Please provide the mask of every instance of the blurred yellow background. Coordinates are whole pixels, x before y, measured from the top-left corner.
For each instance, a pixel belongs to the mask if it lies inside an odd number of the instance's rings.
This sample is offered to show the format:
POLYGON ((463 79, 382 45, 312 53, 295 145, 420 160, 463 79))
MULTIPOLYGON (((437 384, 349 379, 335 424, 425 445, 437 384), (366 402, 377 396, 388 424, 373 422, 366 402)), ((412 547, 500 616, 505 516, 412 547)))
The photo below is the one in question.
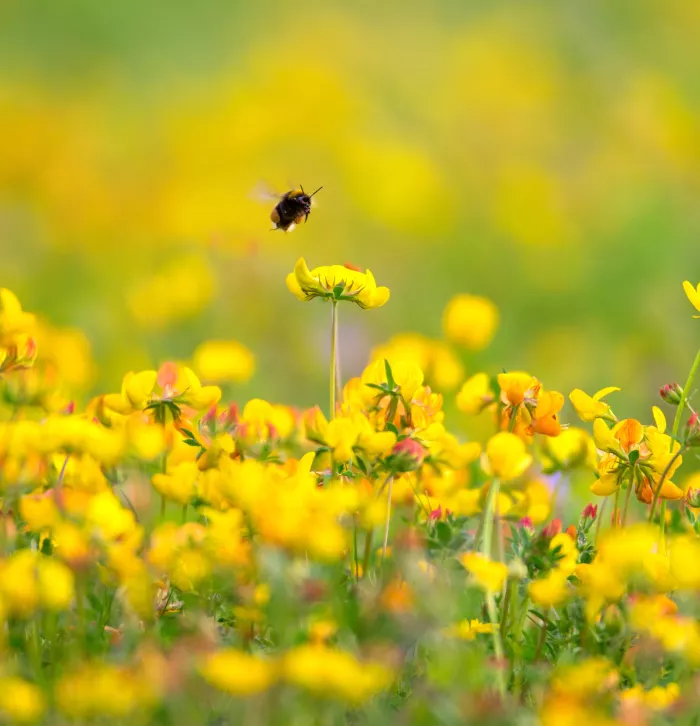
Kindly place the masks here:
POLYGON ((500 309, 501 325, 490 349, 464 357, 467 372, 526 369, 557 390, 620 385, 615 410, 647 418, 660 384, 685 377, 699 338, 680 281, 700 279, 699 225, 700 163, 700 75, 697 57, 700 4, 694 0, 563 3, 540 2, 233 3, 216 0, 194 3, 5 0, 0 11, 0 232, 3 285, 14 290, 28 309, 45 315, 76 390, 116 390, 125 371, 190 358, 197 345, 210 338, 240 340, 256 355, 256 375, 228 392, 240 401, 256 395, 301 406, 326 401, 329 307, 297 302, 285 288, 285 276, 302 254, 311 266, 348 262, 368 268, 393 294, 387 306, 369 313, 347 305, 340 312, 343 376, 362 370, 372 348, 398 332, 415 331, 440 338, 442 309, 454 294, 463 292, 490 297, 500 309), (270 203, 254 199, 261 181, 284 191, 291 185, 324 186, 309 222, 288 235, 270 232, 270 203))

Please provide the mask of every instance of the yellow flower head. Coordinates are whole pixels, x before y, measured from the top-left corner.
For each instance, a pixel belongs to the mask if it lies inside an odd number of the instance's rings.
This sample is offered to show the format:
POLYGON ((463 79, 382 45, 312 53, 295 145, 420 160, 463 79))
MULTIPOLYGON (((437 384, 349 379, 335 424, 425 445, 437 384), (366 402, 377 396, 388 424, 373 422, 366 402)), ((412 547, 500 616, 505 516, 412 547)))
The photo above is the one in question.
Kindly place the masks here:
POLYGON ((204 380, 218 382, 223 381, 246 382, 252 377, 255 369, 255 358, 247 347, 235 340, 209 340, 199 345, 196 349, 193 356, 193 367, 204 380))
POLYGON ((499 311, 493 302, 486 298, 465 294, 461 294, 452 298, 446 307, 443 316, 443 329, 447 339, 473 350, 480 350, 488 346, 496 331, 499 321, 499 311))
MULTIPOLYGON (((691 304, 700 312, 700 283, 694 288, 692 284, 688 281, 683 281, 683 288, 691 304)), ((700 318, 700 316, 692 316, 695 318, 700 318)))
POLYGON ((377 287, 375 280, 371 272, 367 270, 363 273, 341 265, 321 266, 310 271, 304 259, 300 258, 295 265, 294 272, 289 274, 286 279, 288 289, 299 299, 303 301, 308 301, 316 297, 337 301, 346 300, 357 304, 364 309, 381 307, 389 300, 390 292, 387 287, 377 287))
POLYGON ((477 584, 487 591, 492 592, 499 591, 503 586, 508 574, 508 569, 505 563, 492 561, 480 553, 472 552, 467 552, 460 556, 460 560, 462 564, 470 573, 477 584))
POLYGON ((609 405, 601 400, 609 394, 621 390, 616 387, 607 387, 600 390, 591 397, 580 389, 576 389, 571 392, 569 398, 581 420, 588 422, 594 421, 597 418, 612 418, 612 413, 609 405))
POLYGON ((474 415, 479 413, 494 400, 494 396, 490 386, 490 380, 488 374, 481 372, 472 376, 465 382, 457 395, 457 407, 466 414, 474 415))
POLYGON ((486 462, 486 468, 496 477, 504 481, 515 479, 525 472, 532 462, 532 456, 528 454, 525 443, 517 436, 509 432, 499 432, 488 441, 485 452, 486 462))
POLYGON ((0 288, 0 346, 9 346, 16 344, 17 340, 23 336, 30 335, 34 330, 36 323, 35 315, 23 311, 21 304, 17 297, 11 291, 6 288, 0 288))
POLYGON ((539 390, 540 384, 537 378, 527 373, 519 371, 504 373, 498 374, 498 381, 501 392, 501 399, 504 404, 508 404, 514 406, 518 406, 523 403, 526 399, 535 399, 539 390))
POLYGON ((218 651, 206 657, 199 670, 204 679, 218 689, 238 697, 255 695, 265 690, 272 685, 276 677, 277 668, 273 662, 264 659, 239 650, 231 649, 218 651))

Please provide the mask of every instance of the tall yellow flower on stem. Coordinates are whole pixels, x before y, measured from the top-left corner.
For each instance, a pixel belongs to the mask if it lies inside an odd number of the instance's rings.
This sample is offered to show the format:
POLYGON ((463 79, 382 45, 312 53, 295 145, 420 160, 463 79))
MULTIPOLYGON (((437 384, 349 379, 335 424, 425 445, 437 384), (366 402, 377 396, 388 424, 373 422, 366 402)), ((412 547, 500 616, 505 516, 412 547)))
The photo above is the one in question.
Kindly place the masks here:
POLYGON ((317 297, 331 302, 331 351, 330 374, 330 419, 335 416, 337 379, 337 333, 338 329, 337 306, 338 301, 347 301, 355 303, 364 309, 381 307, 389 300, 390 292, 387 287, 378 287, 370 270, 363 272, 340 265, 321 266, 310 271, 303 257, 297 261, 293 272, 286 276, 286 284, 291 293, 303 301, 309 301, 317 297))

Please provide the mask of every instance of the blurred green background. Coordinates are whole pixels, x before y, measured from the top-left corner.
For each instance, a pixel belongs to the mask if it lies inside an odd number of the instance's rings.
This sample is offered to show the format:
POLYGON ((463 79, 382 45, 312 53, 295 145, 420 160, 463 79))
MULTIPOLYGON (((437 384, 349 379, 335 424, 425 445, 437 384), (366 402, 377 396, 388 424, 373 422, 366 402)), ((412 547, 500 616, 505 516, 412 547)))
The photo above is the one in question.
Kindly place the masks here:
POLYGON ((300 304, 287 291, 283 280, 301 254, 313 265, 350 262, 368 268, 393 292, 389 305, 370 312, 346 305, 340 313, 343 375, 361 371, 371 348, 396 333, 412 330, 439 338, 442 309, 454 293, 488 295, 501 310, 501 327, 490 349, 465 359, 468 371, 525 368, 556 390, 621 385, 614 403, 616 412, 648 419, 660 383, 685 377, 700 338, 680 281, 700 279, 700 68, 697 57, 700 5, 696 0, 590 0, 584 3, 455 1, 439 2, 191 2, 3 0, 0 12, 0 237, 3 285, 15 290, 27 309, 43 313, 54 326, 79 328, 90 342, 96 374, 86 367, 84 382, 94 390, 116 389, 125 371, 189 357, 198 343, 210 338, 236 338, 256 353, 257 372, 251 381, 230 391, 239 400, 257 395, 302 406, 325 401, 329 309, 322 304, 300 304), (269 232, 270 203, 253 198, 261 180, 284 192, 292 184, 324 188, 308 224, 287 235, 269 232))

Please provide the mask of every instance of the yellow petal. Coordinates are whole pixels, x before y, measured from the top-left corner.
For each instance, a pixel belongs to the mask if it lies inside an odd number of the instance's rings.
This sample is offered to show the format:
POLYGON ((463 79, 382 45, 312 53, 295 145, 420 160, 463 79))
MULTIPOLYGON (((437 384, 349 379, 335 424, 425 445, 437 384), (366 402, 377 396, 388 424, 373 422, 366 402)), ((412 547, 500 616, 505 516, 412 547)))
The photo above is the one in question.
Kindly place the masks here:
POLYGON ((597 392, 593 395, 593 399, 596 401, 600 400, 611 393, 616 392, 622 390, 618 387, 610 386, 602 389, 597 392))
POLYGON ((660 408, 656 406, 652 406, 652 412, 656 426, 656 427, 660 433, 665 433, 667 423, 664 415, 660 408))
POLYGON ((688 299, 695 308, 700 311, 700 283, 695 289, 689 281, 683 281, 683 288, 688 298, 688 299))
POLYGON ((152 393, 157 379, 157 372, 154 370, 147 370, 137 373, 129 373, 125 378, 123 384, 123 393, 135 409, 143 409, 152 393))
POLYGON ((614 493, 618 488, 618 479, 617 474, 605 474, 598 479, 591 487, 591 492, 599 496, 608 496, 614 493))
POLYGON ((289 291, 296 297, 301 301, 305 301, 308 299, 300 287, 295 273, 289 273, 286 278, 286 284, 289 291))

